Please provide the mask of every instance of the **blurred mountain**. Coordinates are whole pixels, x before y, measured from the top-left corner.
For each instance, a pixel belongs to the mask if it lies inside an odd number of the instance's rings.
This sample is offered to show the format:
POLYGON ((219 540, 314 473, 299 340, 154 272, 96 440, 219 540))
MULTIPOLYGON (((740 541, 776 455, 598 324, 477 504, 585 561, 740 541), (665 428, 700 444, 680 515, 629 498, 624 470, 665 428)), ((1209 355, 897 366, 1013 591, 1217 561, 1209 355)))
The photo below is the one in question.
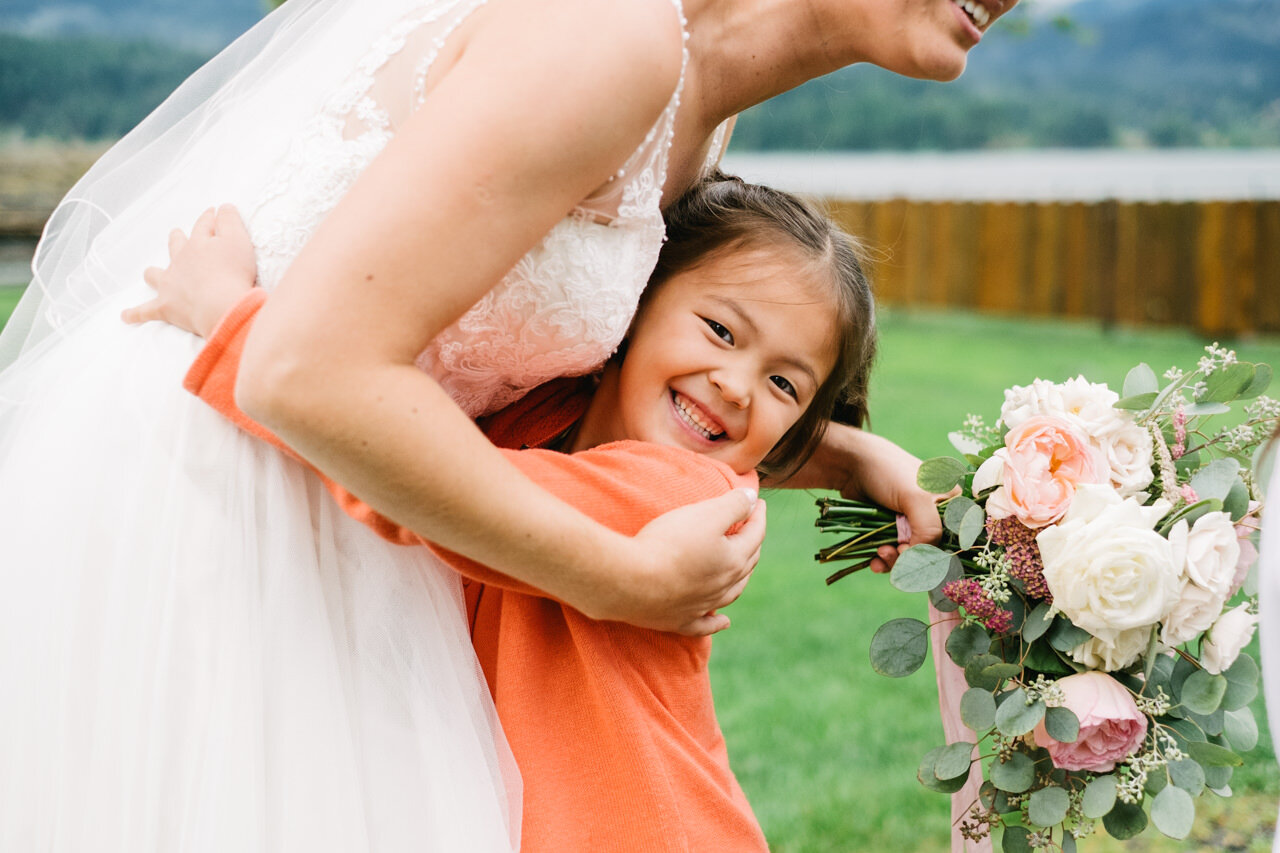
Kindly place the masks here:
MULTIPOLYGON (((1025 146, 1280 146, 1280 0, 1025 0, 984 37, 959 81, 943 84, 905 79, 871 67, 846 68, 746 112, 734 133, 736 150, 944 149, 1025 146)), ((265 14, 268 0, 0 0, 0 131, 60 137, 104 138, 123 133, 194 67, 265 14)))
POLYGON ((970 56, 968 71, 956 82, 941 84, 906 80, 874 68, 853 67, 813 82, 749 112, 739 124, 734 144, 751 148, 963 148, 1001 146, 1208 145, 1280 146, 1280 0, 1081 0, 1065 4, 1042 1, 1019 6, 994 27, 970 56))
POLYGON ((105 37, 134 40, 151 40, 186 49, 213 53, 258 21, 267 10, 266 0, 0 0, 0 31, 35 37, 105 37))

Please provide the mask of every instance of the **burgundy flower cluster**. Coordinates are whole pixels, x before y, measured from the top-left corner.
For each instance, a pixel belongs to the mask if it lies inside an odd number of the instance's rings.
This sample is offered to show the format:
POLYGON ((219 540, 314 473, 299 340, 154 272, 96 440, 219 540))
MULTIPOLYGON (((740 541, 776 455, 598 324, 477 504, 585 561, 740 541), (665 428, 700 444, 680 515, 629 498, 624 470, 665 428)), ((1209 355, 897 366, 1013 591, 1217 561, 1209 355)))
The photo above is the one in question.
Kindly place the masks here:
POLYGON ((986 525, 988 536, 992 542, 1003 547, 1009 566, 1009 575, 1021 581, 1030 596, 1052 603, 1053 597, 1043 576, 1043 562, 1035 539, 1036 531, 1023 525, 1014 516, 1002 519, 988 518, 986 525))
POLYGON ((964 609, 968 616, 980 622, 991 631, 1002 633, 1009 631, 1012 626, 1012 612, 1001 607, 988 596, 977 581, 971 578, 964 578, 949 582, 943 586, 943 593, 951 600, 964 609))

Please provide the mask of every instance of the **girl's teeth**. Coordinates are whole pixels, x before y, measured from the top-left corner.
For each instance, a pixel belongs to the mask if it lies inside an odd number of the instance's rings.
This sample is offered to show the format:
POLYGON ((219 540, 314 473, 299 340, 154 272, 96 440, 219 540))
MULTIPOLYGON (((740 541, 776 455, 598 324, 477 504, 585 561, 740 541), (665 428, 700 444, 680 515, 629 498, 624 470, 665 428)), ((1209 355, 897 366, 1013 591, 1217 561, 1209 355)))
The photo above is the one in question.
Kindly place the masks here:
POLYGON ((709 440, 715 440, 722 432, 709 422, 696 407, 691 405, 682 396, 676 395, 675 400, 677 408, 685 422, 709 440))

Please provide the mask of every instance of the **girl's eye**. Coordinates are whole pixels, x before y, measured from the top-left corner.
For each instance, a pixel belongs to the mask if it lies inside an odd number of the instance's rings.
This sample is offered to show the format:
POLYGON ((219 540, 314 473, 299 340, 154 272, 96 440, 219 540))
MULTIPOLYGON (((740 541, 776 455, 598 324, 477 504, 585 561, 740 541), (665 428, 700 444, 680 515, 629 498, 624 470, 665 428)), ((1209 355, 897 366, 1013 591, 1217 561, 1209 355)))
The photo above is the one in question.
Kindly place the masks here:
POLYGON ((708 318, 703 318, 704 321, 715 335, 724 341, 729 344, 734 344, 734 339, 732 333, 728 328, 717 322, 708 318))
POLYGON ((769 378, 776 386, 786 394, 794 398, 798 399, 798 393, 794 385, 784 377, 775 375, 769 378))

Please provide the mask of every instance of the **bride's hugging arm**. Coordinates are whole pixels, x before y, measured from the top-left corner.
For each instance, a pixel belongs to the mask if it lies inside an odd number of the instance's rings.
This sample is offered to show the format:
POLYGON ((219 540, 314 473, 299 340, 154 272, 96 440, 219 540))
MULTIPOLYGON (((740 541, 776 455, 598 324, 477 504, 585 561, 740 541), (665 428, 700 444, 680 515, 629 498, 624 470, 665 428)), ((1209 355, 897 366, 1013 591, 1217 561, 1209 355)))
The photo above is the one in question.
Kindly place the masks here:
POLYGON ((597 618, 617 619, 648 627, 703 634, 728 623, 711 612, 734 598, 757 559, 764 526, 762 508, 741 490, 660 519, 633 538, 615 533, 537 487, 497 451, 443 389, 413 363, 430 341, 478 300, 557 222, 619 168, 663 111, 680 76, 682 44, 677 17, 653 15, 654 3, 634 0, 605 4, 517 1, 486 8, 452 66, 435 80, 425 99, 324 221, 289 268, 247 339, 235 398, 245 412, 384 516, 432 541, 527 582, 597 618), (750 521, 731 537, 723 531, 750 516, 750 521))

